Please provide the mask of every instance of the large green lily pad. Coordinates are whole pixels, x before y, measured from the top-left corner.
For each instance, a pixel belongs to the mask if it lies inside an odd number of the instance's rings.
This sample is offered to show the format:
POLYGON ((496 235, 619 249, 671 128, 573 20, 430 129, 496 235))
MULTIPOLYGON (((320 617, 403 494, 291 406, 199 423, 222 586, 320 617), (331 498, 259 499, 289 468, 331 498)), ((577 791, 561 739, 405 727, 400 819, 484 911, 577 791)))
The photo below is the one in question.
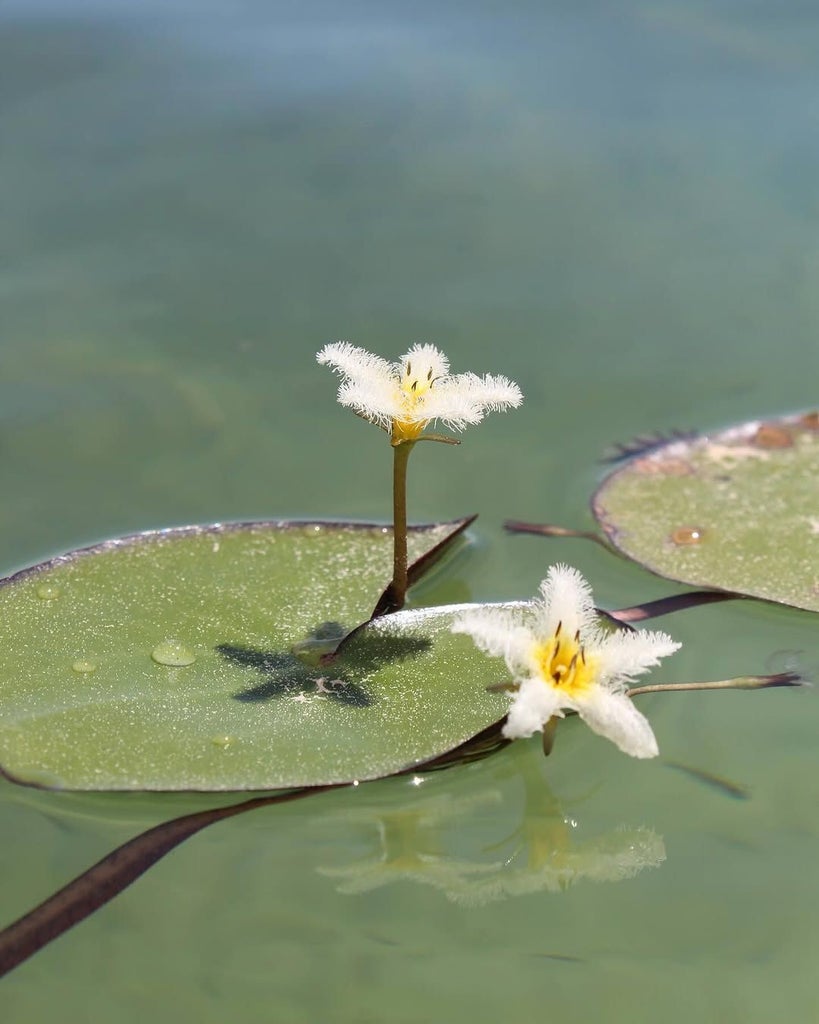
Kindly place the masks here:
MULTIPOLYGON (((0 616, 4 639, 0 655, 0 766, 14 780, 53 788, 105 790, 254 790, 306 786, 382 776, 442 755, 503 716, 507 700, 483 689, 497 678, 497 670, 463 638, 449 635, 447 614, 419 611, 387 616, 356 632, 333 662, 321 661, 346 631, 367 618, 390 575, 392 534, 386 527, 321 523, 259 523, 170 530, 138 535, 67 555, 0 581, 0 616)), ((466 525, 461 521, 412 530, 410 558, 436 553, 466 525)))
POLYGON ((633 457, 604 481, 593 499, 593 512, 610 540, 625 555, 661 575, 686 584, 721 589, 819 612, 819 413, 809 413, 768 421, 754 421, 706 436, 670 441, 633 457))

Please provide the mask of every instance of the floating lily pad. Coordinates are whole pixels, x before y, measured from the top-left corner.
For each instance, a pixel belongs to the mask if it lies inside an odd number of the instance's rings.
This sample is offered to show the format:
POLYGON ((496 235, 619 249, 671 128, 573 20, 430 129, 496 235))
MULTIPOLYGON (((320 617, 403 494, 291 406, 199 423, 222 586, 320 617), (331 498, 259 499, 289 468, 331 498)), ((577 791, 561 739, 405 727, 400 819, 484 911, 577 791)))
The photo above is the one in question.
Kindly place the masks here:
POLYGON ((609 539, 624 554, 664 577, 695 586, 717 588, 819 612, 819 413, 810 413, 768 421, 754 421, 706 436, 671 441, 634 456, 605 480, 593 499, 593 512, 609 539))
MULTIPOLYGON (((483 692, 485 683, 497 681, 497 671, 464 638, 449 636, 446 615, 418 611, 390 615, 357 632, 334 661, 324 665, 322 657, 345 633, 368 616, 391 572, 391 529, 338 524, 258 523, 169 530, 134 536, 66 555, 0 582, 0 614, 5 641, 0 652, 0 766, 16 781, 54 788, 106 790, 228 790, 285 788, 377 777, 441 755, 502 717, 508 700, 483 692)), ((466 520, 412 530, 409 556, 427 565, 429 552, 439 553, 467 524, 466 520)))

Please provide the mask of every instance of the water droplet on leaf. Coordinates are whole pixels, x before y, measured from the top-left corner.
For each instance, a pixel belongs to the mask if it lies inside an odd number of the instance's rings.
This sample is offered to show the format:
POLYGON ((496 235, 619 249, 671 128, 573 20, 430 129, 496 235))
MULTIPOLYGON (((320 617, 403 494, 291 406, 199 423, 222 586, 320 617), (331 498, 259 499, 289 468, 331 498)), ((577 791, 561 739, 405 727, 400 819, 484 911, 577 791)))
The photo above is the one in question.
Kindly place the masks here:
POLYGON ((61 594, 60 588, 52 584, 42 584, 36 589, 36 594, 39 599, 46 601, 56 600, 61 594))
POLYGON ((192 664, 196 659, 196 655, 178 639, 169 638, 157 645, 151 653, 152 659, 159 664, 174 667, 183 667, 192 664))
POLYGON ((71 667, 74 672, 81 674, 93 673, 96 670, 97 666, 95 662, 85 659, 78 659, 73 662, 71 667))

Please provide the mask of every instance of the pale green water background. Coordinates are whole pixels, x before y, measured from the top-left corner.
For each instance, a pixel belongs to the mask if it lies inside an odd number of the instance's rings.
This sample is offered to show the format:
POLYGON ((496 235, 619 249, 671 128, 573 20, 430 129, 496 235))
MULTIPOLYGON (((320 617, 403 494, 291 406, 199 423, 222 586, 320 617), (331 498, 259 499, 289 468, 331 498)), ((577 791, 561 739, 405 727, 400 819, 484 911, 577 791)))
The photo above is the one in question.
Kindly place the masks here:
MULTIPOLYGON (((672 591, 668 585, 581 543, 504 537, 499 524, 507 515, 584 527, 603 449, 642 432, 699 427, 816 404, 819 373, 819 11, 807 4, 645 3, 154 2, 5 0, 0 8, 0 563, 3 573, 92 540, 164 524, 275 516, 387 517, 389 453, 382 436, 333 403, 334 383, 313 357, 324 342, 345 337, 390 357, 420 339, 441 344, 458 370, 502 372, 523 384, 526 406, 469 432, 459 450, 427 445, 411 465, 411 517, 423 519, 481 512, 473 548, 415 596, 425 603, 531 596, 550 559, 570 559, 591 577, 600 604, 621 606, 672 591)), ((341 879, 318 872, 374 854, 379 809, 450 796, 455 804, 425 834, 459 859, 494 861, 511 852, 488 849, 521 821, 523 771, 537 744, 412 785, 398 780, 236 818, 186 843, 115 902, 8 977, 0 994, 5 1024, 46 1020, 367 1022, 476 1021, 811 1021, 819 1018, 814 966, 819 956, 819 709, 815 691, 648 698, 663 759, 636 763, 571 722, 543 770, 579 841, 642 825, 663 839, 666 863, 615 885, 591 882, 464 908, 433 887, 402 880, 356 897, 336 891, 341 879), (719 774, 748 789, 743 802, 667 766, 667 759, 719 774)), ((9 922, 137 830, 215 801, 202 797, 81 796, 43 793, 0 785, 0 908, 9 922)), ((695 679, 819 664, 816 616, 751 603, 684 613, 662 624, 686 645, 660 678, 695 679)))

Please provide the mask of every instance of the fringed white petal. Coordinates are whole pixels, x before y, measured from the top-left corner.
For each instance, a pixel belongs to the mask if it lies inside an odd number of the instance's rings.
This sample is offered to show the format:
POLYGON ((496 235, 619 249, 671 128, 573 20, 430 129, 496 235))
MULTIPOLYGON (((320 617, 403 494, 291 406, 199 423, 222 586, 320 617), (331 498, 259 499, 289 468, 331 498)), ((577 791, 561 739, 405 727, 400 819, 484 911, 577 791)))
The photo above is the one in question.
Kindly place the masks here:
POLYGON ((474 404, 480 407, 482 414, 489 411, 503 411, 509 408, 517 407, 523 402, 523 395, 518 385, 502 375, 487 375, 480 377, 473 373, 464 373, 454 378, 458 385, 465 393, 469 394, 474 404))
POLYGON ((353 409, 358 413, 387 430, 390 429, 393 419, 401 414, 402 407, 397 387, 392 379, 383 380, 375 378, 368 381, 345 380, 340 384, 337 397, 340 404, 353 409))
POLYGON ((479 649, 490 655, 504 658, 511 673, 519 682, 521 673, 528 670, 528 654, 534 643, 534 638, 529 630, 521 624, 519 614, 501 609, 482 609, 462 614, 454 621, 451 627, 453 633, 468 634, 479 649))
POLYGON ((623 752, 637 758, 650 758, 658 755, 658 746, 649 722, 634 706, 631 700, 623 694, 611 692, 600 686, 594 686, 582 700, 578 699, 573 702, 573 707, 592 730, 610 740, 623 752))
POLYGON ((560 696, 555 689, 539 679, 527 679, 521 685, 514 698, 508 713, 507 721, 502 730, 504 736, 510 739, 525 738, 542 729, 548 720, 555 715, 563 717, 563 713, 560 707, 560 696))
POLYGON ((656 631, 635 631, 619 630, 605 637, 594 652, 600 660, 600 684, 617 689, 625 689, 630 681, 658 664, 661 658, 669 656, 680 648, 681 644, 675 641, 667 633, 656 631))
POLYGON ((394 380, 395 376, 393 366, 382 358, 359 347, 344 341, 339 341, 325 346, 317 355, 317 362, 323 365, 327 365, 351 381, 362 383, 377 379, 394 380))
POLYGON ((430 420, 440 419, 448 429, 461 430, 470 425, 480 422, 489 411, 500 411, 520 405, 523 396, 517 386, 503 377, 480 377, 471 372, 442 379, 425 397, 425 411, 430 420))
POLYGON ((339 403, 351 409, 389 431, 392 419, 401 412, 398 384, 393 366, 385 360, 361 348, 346 342, 336 342, 325 346, 317 355, 317 362, 329 366, 342 376, 337 395, 339 403))
POLYGON ((412 375, 425 379, 431 371, 431 379, 435 380, 447 377, 449 370, 449 362, 446 356, 434 345, 417 343, 402 357, 396 368, 400 376, 405 373, 407 364, 411 364, 412 370, 412 375))
POLYGON ((424 412, 430 420, 439 420, 450 430, 460 431, 471 425, 479 423, 483 417, 483 411, 476 406, 471 397, 457 386, 457 378, 448 378, 440 382, 424 396, 424 412))
POLYGON ((535 602, 536 622, 536 633, 545 640, 554 634, 559 622, 563 633, 572 636, 579 630, 582 642, 596 645, 601 635, 590 586, 579 571, 564 564, 557 564, 550 567, 545 580, 541 583, 540 590, 542 600, 535 602))

